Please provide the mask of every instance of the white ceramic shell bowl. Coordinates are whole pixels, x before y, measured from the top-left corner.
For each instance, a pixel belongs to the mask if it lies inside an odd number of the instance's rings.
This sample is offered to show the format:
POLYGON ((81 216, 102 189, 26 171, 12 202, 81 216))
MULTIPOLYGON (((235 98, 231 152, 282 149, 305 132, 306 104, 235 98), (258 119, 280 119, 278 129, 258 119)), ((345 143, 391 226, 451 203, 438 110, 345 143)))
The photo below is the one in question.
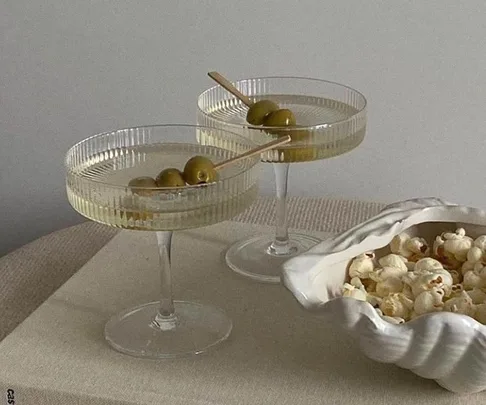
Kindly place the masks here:
POLYGON ((486 211, 474 208, 456 205, 434 198, 424 198, 404 201, 388 206, 376 216, 336 236, 322 242, 307 252, 284 263, 282 281, 304 308, 328 315, 355 338, 364 355, 378 362, 391 363, 411 371, 419 376, 434 380, 441 386, 452 392, 464 394, 476 393, 486 389, 486 326, 465 315, 446 312, 426 314, 403 324, 392 324, 382 319, 368 302, 341 297, 341 288, 347 277, 348 266, 351 260, 359 254, 374 250, 379 257, 389 253, 386 247, 396 235, 404 231, 414 236, 424 237, 432 246, 433 238, 442 232, 462 227, 472 238, 486 233, 486 211))

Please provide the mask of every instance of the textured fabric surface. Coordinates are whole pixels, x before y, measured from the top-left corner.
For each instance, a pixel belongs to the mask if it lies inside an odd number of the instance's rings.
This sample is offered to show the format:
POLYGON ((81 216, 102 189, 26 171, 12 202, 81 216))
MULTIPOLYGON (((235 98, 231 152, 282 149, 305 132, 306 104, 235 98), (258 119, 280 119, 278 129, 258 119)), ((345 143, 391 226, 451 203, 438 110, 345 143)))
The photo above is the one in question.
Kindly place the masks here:
MULTIPOLYGON (((188 358, 158 361, 138 359, 115 352, 103 340, 103 326, 112 315, 123 309, 158 298, 158 262, 155 238, 149 233, 121 232, 100 251, 11 334, 0 343, 0 357, 5 367, 0 367, 0 390, 13 389, 19 404, 111 404, 234 405, 355 404, 371 405, 397 403, 404 405, 429 404, 484 404, 485 394, 458 397, 442 389, 433 381, 421 379, 408 371, 366 359, 350 339, 322 317, 306 312, 283 286, 256 283, 238 276, 226 267, 221 256, 228 244, 240 238, 257 233, 271 232, 271 227, 227 222, 198 230, 178 232, 173 239, 174 297, 207 302, 224 309, 234 322, 231 338, 209 354, 188 358)), ((318 233, 324 238, 328 233, 318 233)))
MULTIPOLYGON (((0 259, 0 341, 55 291, 63 284, 119 231, 112 228, 92 222, 87 222, 48 235, 25 246, 0 259)), ((356 224, 375 214, 383 207, 379 204, 356 201, 347 201, 310 198, 289 198, 289 226, 293 228, 332 232, 338 232, 356 224)), ((273 198, 260 198, 250 208, 235 219, 236 221, 273 226, 275 201, 273 198)))

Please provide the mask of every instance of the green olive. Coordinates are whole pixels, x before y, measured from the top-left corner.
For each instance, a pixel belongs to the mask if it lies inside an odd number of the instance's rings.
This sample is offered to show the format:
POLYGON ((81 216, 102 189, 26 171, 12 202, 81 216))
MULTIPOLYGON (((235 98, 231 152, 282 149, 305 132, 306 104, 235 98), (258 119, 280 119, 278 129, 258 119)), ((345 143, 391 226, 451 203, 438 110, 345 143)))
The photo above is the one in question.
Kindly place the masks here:
MULTIPOLYGON (((125 213, 127 220, 131 219, 135 221, 148 221, 153 219, 153 213, 151 212, 143 212, 126 210, 125 213)), ((132 226, 128 229, 137 229, 141 230, 145 228, 137 226, 136 226, 132 226)))
POLYGON ((298 129, 294 129, 291 131, 287 131, 290 136, 293 143, 309 141, 310 134, 308 130, 302 129, 300 129, 296 128, 298 129))
POLYGON ((178 169, 174 168, 169 168, 160 172, 156 178, 156 183, 158 187, 182 187, 186 185, 184 180, 183 175, 178 169))
POLYGON ((132 179, 127 186, 131 188, 133 193, 142 196, 149 196, 153 194, 154 190, 144 190, 144 188, 156 188, 157 186, 156 181, 151 177, 145 176, 141 176, 143 177, 139 177, 132 179))
MULTIPOLYGON (((130 196, 126 196, 123 201, 122 206, 123 207, 120 211, 120 215, 122 218, 126 217, 126 220, 141 221, 148 221, 153 219, 153 213, 149 211, 142 211, 138 209, 134 205, 133 200, 130 196)), ((144 227, 137 224, 137 226, 129 224, 124 224, 130 229, 141 229, 144 227)))
POLYGON ((202 184, 214 182, 218 180, 218 174, 214 167, 214 165, 211 160, 205 157, 201 156, 194 156, 187 162, 184 168, 183 172, 183 176, 186 183, 190 185, 202 184))
POLYGON ((306 148, 291 148, 279 151, 284 154, 282 161, 287 163, 294 162, 304 162, 313 161, 316 159, 317 151, 315 147, 310 147, 306 148))
POLYGON ((268 100, 260 100, 249 107, 246 118, 247 122, 252 125, 262 125, 264 120, 267 115, 273 112, 278 110, 278 105, 272 101, 268 100))
MULTIPOLYGON (((280 156, 282 157, 282 161, 287 163, 294 162, 301 162, 312 161, 316 159, 317 149, 315 146, 304 147, 296 146, 291 145, 300 142, 304 142, 308 139, 310 135, 308 131, 304 130, 293 130, 287 132, 290 136, 292 140, 288 148, 279 149, 280 156)), ((284 135, 283 131, 281 135, 284 135)))
POLYGON ((264 118, 263 123, 264 126, 279 127, 287 127, 296 125, 296 119, 293 113, 288 109, 280 109, 270 113, 264 118))

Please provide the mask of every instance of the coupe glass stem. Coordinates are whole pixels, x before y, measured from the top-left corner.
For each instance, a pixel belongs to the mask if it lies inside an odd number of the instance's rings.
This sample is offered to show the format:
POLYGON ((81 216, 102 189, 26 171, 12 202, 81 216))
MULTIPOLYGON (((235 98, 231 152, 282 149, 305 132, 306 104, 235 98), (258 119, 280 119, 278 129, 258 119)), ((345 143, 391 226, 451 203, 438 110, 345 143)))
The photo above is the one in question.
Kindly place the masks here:
POLYGON ((276 236, 274 241, 269 248, 269 253, 276 255, 288 255, 292 253, 292 248, 289 240, 287 216, 287 202, 286 204, 289 164, 290 163, 274 163, 273 165, 275 174, 276 186, 276 236))
POLYGON ((160 305, 159 310, 155 318, 152 322, 152 326, 161 330, 167 330, 174 329, 177 325, 177 318, 174 309, 172 294, 171 265, 171 247, 173 231, 159 231, 156 232, 159 254, 161 293, 160 305))

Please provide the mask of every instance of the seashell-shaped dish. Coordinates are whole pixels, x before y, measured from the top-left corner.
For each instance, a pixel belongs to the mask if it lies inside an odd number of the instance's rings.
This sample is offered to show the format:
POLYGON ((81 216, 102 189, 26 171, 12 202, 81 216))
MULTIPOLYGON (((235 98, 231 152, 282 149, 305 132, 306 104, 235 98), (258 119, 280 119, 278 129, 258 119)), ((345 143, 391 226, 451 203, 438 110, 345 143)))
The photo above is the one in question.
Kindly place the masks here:
POLYGON ((390 205, 377 215, 347 231, 322 242, 307 252, 284 263, 282 281, 300 303, 307 309, 330 316, 334 322, 341 326, 355 338, 364 355, 378 362, 392 363, 427 379, 433 379, 441 386, 450 391, 463 394, 476 393, 486 389, 486 326, 465 315, 446 312, 437 312, 423 315, 403 324, 393 324, 383 320, 369 303, 341 296, 342 286, 347 279, 347 272, 350 261, 360 254, 374 250, 378 258, 390 253, 387 246, 395 236, 405 231, 411 235, 424 237, 432 245, 435 235, 462 227, 473 238, 486 234, 486 211, 454 204, 435 198, 409 200, 390 205))

